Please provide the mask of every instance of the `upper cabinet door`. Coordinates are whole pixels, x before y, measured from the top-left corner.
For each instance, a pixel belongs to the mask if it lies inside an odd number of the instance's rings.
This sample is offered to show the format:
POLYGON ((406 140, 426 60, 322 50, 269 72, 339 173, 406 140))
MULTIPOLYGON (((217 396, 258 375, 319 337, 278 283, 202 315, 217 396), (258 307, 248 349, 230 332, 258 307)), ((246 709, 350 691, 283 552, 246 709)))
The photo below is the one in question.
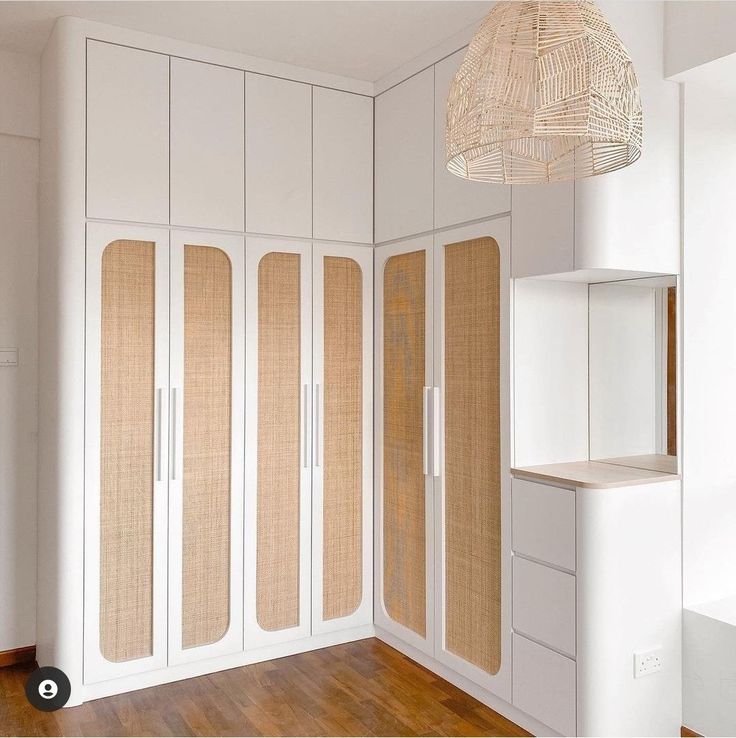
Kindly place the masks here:
POLYGON ((253 233, 273 234, 298 237, 312 237, 312 87, 303 84, 246 72, 246 230, 253 233))
POLYGON ((433 180, 434 136, 433 126, 434 70, 429 68, 385 92, 375 99, 375 239, 378 243, 433 230, 433 180))
POLYGON ((244 230, 244 72, 237 70, 172 57, 171 64, 171 223, 180 225, 238 231, 244 230))
POLYGON ((93 41, 88 41, 87 56, 87 217, 151 223, 169 223, 169 56, 93 41))
POLYGON ((511 188, 507 185, 499 185, 469 181, 448 172, 445 165, 446 161, 445 131, 446 123, 446 104, 450 85, 467 51, 464 48, 435 65, 435 131, 434 135, 435 155, 434 183, 435 187, 434 226, 439 228, 511 211, 511 188))
POLYGON ((373 191, 373 99, 364 96, 316 87, 313 91, 313 121, 314 127, 313 150, 314 172, 314 238, 353 242, 372 243, 373 191))

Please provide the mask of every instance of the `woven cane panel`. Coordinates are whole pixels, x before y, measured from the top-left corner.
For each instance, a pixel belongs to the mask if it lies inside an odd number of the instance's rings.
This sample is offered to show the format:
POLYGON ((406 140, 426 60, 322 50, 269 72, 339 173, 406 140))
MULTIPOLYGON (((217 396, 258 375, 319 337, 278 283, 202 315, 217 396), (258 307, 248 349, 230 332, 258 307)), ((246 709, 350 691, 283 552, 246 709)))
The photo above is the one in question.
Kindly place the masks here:
POLYGON ((323 534, 323 620, 348 616, 356 610, 362 600, 362 473, 363 420, 362 407, 363 379, 362 344, 362 270, 354 260, 342 257, 324 257, 324 374, 323 534))
POLYGON ((447 649, 493 675, 499 670, 501 659, 501 487, 500 464, 500 298, 499 249, 493 238, 484 238, 445 246, 445 481, 446 639, 447 649))
POLYGON ((423 391, 425 372, 425 251, 418 251, 391 257, 386 263, 384 274, 384 414, 383 444, 384 466, 383 552, 384 602, 388 614, 392 619, 424 637, 426 628, 425 478, 423 472, 423 391))
POLYGON ((642 145, 642 110, 637 79, 628 51, 592 0, 552 0, 544 2, 526 0, 497 2, 475 35, 450 88, 447 103, 446 151, 448 169, 459 176, 481 181, 504 183, 527 183, 564 180, 602 174, 628 165, 640 158, 642 145))
POLYGON ((152 566, 153 556, 154 396, 155 244, 148 242, 119 240, 109 244, 103 252, 101 270, 101 377, 100 468, 100 650, 107 660, 117 662, 152 656, 153 594, 152 566))
POLYGON ((257 525, 257 621, 264 630, 275 631, 297 626, 299 621, 300 425, 301 421, 300 290, 300 254, 271 252, 260 260, 258 279, 258 458, 257 525))
POLYGON ((232 284, 230 259, 221 249, 187 244, 184 248, 184 410, 182 532, 182 646, 186 648, 213 643, 221 639, 228 630, 230 616, 230 507, 231 485, 232 284))

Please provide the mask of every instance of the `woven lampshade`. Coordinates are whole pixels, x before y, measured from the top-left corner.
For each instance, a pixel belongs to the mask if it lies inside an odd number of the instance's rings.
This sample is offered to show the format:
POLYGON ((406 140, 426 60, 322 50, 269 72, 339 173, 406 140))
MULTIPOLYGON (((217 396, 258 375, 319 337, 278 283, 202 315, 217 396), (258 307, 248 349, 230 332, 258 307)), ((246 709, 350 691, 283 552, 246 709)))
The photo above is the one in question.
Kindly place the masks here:
POLYGON ((452 83, 447 100, 446 150, 448 171, 467 179, 495 183, 539 183, 582 178, 613 171, 626 166, 640 158, 642 141, 642 111, 637 78, 627 50, 595 4, 589 0, 541 1, 498 1, 480 26, 452 83))

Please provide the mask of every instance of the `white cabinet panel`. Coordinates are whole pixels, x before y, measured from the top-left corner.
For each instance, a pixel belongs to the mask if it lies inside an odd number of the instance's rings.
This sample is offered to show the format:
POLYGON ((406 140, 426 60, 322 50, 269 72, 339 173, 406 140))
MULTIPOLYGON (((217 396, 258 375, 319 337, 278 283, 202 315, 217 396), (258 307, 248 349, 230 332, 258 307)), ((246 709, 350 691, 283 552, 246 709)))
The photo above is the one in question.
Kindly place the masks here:
POLYGON ((162 55, 90 40, 87 49, 87 213, 89 217, 152 223, 167 223, 169 212, 169 57, 162 55))
POLYGON ((434 143, 435 150, 434 163, 434 227, 438 228, 511 211, 511 186, 469 181, 448 172, 445 166, 446 157, 445 148, 446 103, 450 85, 455 74, 467 51, 464 48, 435 65, 434 118, 435 122, 434 143))
POLYGON ((433 226, 434 72, 430 67, 377 97, 375 103, 375 238, 377 243, 432 230, 433 226))
POLYGON ((554 569, 516 556, 513 562, 513 625, 514 629, 571 656, 575 657, 575 630, 576 626, 575 609, 575 576, 554 569))
POLYGON ((641 158, 631 166, 599 177, 591 177, 577 181, 575 191, 576 269, 607 268, 672 273, 679 272, 680 252, 680 221, 679 84, 665 79, 662 70, 663 43, 662 24, 662 6, 658 3, 626 3, 606 2, 601 9, 629 52, 637 74, 643 108, 644 140, 641 158))
POLYGON ((312 88, 308 85, 246 72, 246 228, 248 232, 300 237, 312 237, 312 88))
POLYGON ((314 238, 353 242, 372 243, 373 197, 373 100, 367 97, 315 86, 313 93, 314 238))
POLYGON ((514 551, 545 562, 575 571, 575 491, 535 483, 519 479, 512 479, 512 487, 513 547, 514 551))
POLYGON ((239 231, 244 229, 244 72, 237 70, 172 57, 171 64, 171 223, 181 225, 239 231))
POLYGON ((513 246, 513 277, 519 277, 570 272, 575 268, 575 220, 574 199, 575 185, 572 181, 539 185, 520 185, 513 188, 512 242, 513 246))
POLYGON ((576 732, 576 665, 574 661, 514 633, 513 642, 513 705, 517 707, 561 734, 567 736, 574 736, 576 732))
POLYGON ((588 288, 585 284, 529 279, 514 280, 514 341, 515 467, 588 459, 588 288))

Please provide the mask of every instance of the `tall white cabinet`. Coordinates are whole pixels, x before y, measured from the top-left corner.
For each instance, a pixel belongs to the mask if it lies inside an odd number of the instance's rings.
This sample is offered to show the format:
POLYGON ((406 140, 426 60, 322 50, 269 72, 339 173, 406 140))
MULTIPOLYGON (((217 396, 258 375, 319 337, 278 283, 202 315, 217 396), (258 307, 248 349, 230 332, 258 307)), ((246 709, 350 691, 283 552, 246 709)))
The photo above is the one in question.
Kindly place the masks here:
POLYGON ((373 492, 373 273, 372 232, 373 102, 369 94, 321 87, 319 74, 296 70, 294 80, 245 69, 242 57, 68 18, 55 30, 44 57, 44 245, 42 277, 45 367, 54 367, 53 393, 65 412, 47 419, 44 514, 40 522, 41 558, 65 563, 39 582, 39 606, 50 614, 39 622, 38 658, 64 670, 72 681, 72 703, 373 635, 373 492), (83 471, 83 480, 60 473, 56 457, 83 471), (59 338, 78 335, 82 338, 59 349, 59 338))

